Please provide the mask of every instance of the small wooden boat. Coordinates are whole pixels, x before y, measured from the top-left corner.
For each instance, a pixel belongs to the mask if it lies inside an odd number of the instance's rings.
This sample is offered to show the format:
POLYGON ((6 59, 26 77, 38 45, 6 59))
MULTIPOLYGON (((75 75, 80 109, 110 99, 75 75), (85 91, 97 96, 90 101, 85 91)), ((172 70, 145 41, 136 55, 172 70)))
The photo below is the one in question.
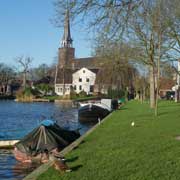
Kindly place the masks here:
POLYGON ((0 140, 0 149, 9 149, 13 148, 16 143, 20 141, 18 140, 0 140))
POLYGON ((111 107, 106 104, 108 103, 102 103, 103 101, 99 102, 101 103, 92 103, 80 104, 81 106, 78 110, 78 117, 80 122, 99 122, 97 121, 101 120, 108 115, 111 111, 111 107))

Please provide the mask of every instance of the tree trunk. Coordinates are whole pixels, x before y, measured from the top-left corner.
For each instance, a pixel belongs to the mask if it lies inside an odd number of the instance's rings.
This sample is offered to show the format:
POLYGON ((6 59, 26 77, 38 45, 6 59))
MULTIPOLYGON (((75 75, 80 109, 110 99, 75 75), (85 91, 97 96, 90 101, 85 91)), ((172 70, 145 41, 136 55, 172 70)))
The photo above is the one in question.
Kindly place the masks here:
POLYGON ((149 76, 150 80, 149 78, 150 82, 150 106, 151 108, 155 108, 155 83, 154 70, 153 66, 150 66, 149 69, 149 76))
MULTIPOLYGON (((157 71, 156 82, 156 87, 155 90, 156 88, 155 93, 155 116, 159 115, 158 114, 158 106, 159 92, 159 65, 158 66, 158 71, 157 69, 158 73, 157 71)), ((157 63, 159 64, 159 62, 157 63)))
POLYGON ((26 73, 24 71, 23 76, 23 88, 25 91, 26 87, 26 73))
MULTIPOLYGON (((160 67, 161 53, 161 43, 162 35, 160 30, 159 29, 158 36, 159 34, 158 41, 158 53, 157 64, 157 68, 156 83, 156 103, 155 112, 155 116, 159 115, 158 114, 158 106, 159 92, 159 88, 160 74, 160 67)), ((159 11, 160 13, 160 8, 159 11)))
POLYGON ((143 87, 143 101, 147 100, 146 99, 146 89, 147 88, 143 87))
POLYGON ((179 86, 178 86, 175 91, 175 102, 179 102, 180 90, 179 86))
POLYGON ((140 93, 140 99, 142 105, 143 102, 143 90, 141 88, 140 93))

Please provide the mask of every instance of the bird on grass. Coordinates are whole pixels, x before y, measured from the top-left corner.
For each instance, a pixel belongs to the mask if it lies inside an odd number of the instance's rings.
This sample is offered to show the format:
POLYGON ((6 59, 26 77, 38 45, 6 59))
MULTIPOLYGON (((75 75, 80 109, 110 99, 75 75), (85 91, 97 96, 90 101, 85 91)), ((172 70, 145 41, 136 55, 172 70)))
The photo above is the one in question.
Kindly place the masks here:
POLYGON ((133 122, 135 121, 131 122, 131 126, 134 127, 135 126, 135 122, 133 122))

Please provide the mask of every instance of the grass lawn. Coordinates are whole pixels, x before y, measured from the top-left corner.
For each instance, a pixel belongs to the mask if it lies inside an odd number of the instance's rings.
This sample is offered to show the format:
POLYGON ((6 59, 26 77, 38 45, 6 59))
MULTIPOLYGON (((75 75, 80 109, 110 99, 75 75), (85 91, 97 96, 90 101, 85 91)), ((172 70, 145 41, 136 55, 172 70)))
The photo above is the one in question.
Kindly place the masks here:
POLYGON ((47 99, 51 101, 53 101, 60 98, 58 97, 60 96, 45 96, 41 98, 46 99, 47 99))
POLYGON ((171 180, 180 179, 180 142, 174 138, 180 134, 180 105, 173 102, 160 102, 160 108, 159 117, 155 118, 152 109, 151 111, 146 103, 142 105, 135 101, 131 101, 122 109, 117 111, 112 114, 109 119, 99 126, 93 133, 89 135, 79 147, 67 155, 68 165, 74 170, 70 173, 66 173, 62 175, 57 171, 51 168, 45 173, 40 176, 37 180, 115 180, 171 180), (135 121, 135 127, 131 127, 131 122, 135 121))

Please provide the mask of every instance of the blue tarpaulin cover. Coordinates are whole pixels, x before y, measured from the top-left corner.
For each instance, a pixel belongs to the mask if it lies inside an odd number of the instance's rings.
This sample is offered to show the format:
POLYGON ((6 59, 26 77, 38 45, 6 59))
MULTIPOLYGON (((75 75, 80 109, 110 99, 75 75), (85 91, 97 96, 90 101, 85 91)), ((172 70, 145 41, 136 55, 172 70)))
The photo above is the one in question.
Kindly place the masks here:
POLYGON ((39 124, 46 126, 46 127, 51 126, 52 126, 56 123, 52 120, 46 119, 48 120, 44 120, 39 124))

